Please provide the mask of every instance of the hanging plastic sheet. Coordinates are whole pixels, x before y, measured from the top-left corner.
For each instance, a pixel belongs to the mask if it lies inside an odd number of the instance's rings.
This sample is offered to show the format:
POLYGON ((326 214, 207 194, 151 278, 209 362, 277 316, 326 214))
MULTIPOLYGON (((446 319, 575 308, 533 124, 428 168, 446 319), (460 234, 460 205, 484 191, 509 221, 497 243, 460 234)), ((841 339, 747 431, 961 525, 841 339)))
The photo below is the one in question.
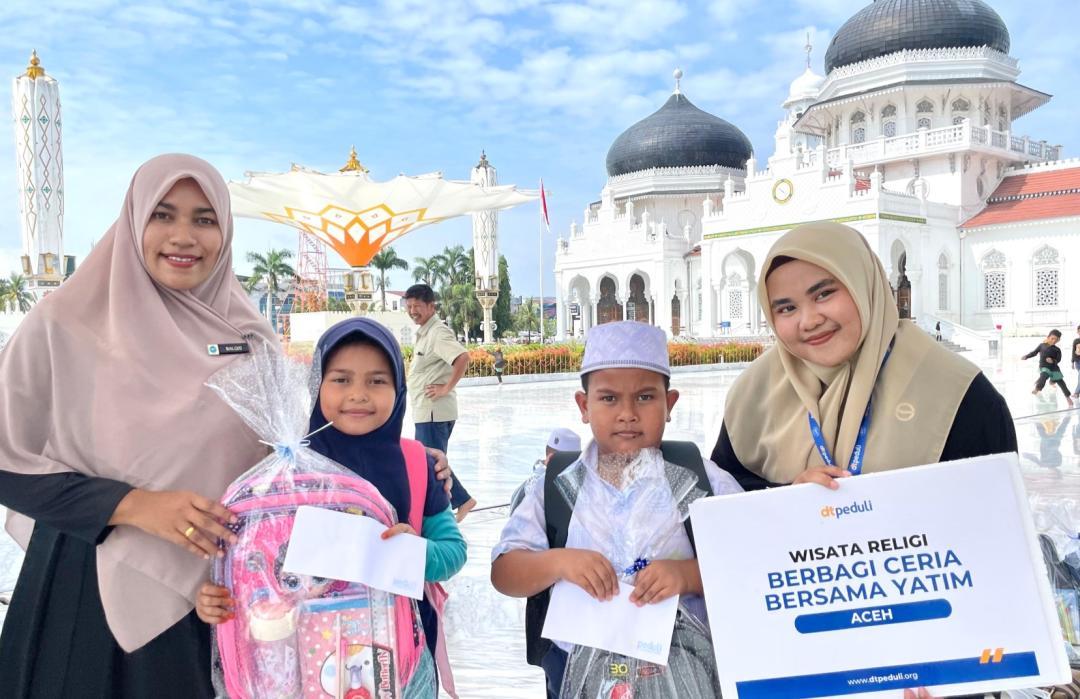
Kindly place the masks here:
POLYGON ((434 666, 425 644, 416 602, 359 584, 304 575, 283 568, 296 511, 299 506, 315 506, 371 517, 388 527, 398 522, 394 510, 370 483, 308 448, 304 432, 308 423, 310 396, 308 369, 268 347, 257 347, 251 355, 213 375, 208 383, 273 451, 229 487, 221 500, 239 519, 231 528, 239 540, 216 562, 213 581, 228 588, 236 604, 235 618, 215 627, 219 690, 233 699, 390 699, 435 696, 434 666))

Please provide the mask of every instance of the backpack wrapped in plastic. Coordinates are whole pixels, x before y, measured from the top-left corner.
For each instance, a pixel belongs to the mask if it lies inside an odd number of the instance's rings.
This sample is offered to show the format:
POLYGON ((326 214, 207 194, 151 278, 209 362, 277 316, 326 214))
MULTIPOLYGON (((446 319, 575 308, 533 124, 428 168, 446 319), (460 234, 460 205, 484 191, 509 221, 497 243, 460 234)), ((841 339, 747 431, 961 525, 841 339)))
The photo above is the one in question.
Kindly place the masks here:
MULTIPOLYGON (((555 480, 559 491, 568 501, 587 541, 574 543, 602 553, 611 561, 622 582, 633 584, 638 572, 651 561, 677 557, 675 542, 689 515, 689 504, 706 494, 698 487, 698 479, 690 469, 665 461, 660 468, 646 465, 646 460, 660 458, 659 450, 647 450, 623 470, 623 493, 617 494, 581 461, 565 471, 555 480), (633 496, 624 497, 635 480, 633 496)), ((703 600, 698 599, 698 615, 680 603, 666 666, 591 647, 575 646, 569 655, 559 696, 570 699, 715 699, 721 696, 710 632, 700 615, 704 614, 703 600)))
POLYGON ((272 452, 231 484, 221 500, 238 518, 230 528, 239 538, 214 565, 213 581, 228 588, 236 604, 234 618, 215 627, 216 645, 220 663, 219 690, 232 699, 374 699, 427 698, 436 696, 434 665, 427 648, 416 602, 357 583, 298 574, 282 569, 297 508, 307 505, 372 517, 387 527, 398 522, 393 508, 369 482, 308 448, 305 439, 311 397, 308 369, 269 347, 257 347, 249 356, 214 374, 206 384, 237 412, 272 452))

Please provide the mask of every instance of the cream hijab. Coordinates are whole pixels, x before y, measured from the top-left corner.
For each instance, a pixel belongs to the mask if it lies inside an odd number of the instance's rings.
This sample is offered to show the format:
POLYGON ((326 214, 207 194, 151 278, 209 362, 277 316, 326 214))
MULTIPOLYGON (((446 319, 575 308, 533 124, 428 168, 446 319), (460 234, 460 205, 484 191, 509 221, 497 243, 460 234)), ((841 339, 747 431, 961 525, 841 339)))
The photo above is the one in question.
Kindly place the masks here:
POLYGON ((782 256, 807 261, 828 271, 847 288, 857 306, 862 325, 861 343, 853 356, 840 367, 823 367, 801 360, 779 342, 749 366, 734 384, 726 399, 724 420, 735 454, 746 468, 774 483, 791 483, 806 467, 824 465, 808 428, 808 411, 817 419, 837 467, 847 467, 867 404, 874 397, 863 472, 872 472, 936 462, 940 456, 960 403, 979 368, 936 343, 921 329, 899 318, 886 273, 860 232, 843 225, 825 222, 799 226, 780 238, 771 248, 759 274, 758 299, 773 327, 765 279, 774 259, 782 256), (895 335, 894 347, 882 371, 882 361, 895 335))
MULTIPOLYGON (((242 340, 276 342, 273 333, 243 292, 233 274, 231 252, 233 226, 228 189, 221 175, 208 163, 188 155, 163 155, 146 162, 133 176, 121 214, 69 281, 41 301, 21 324, 0 357, 0 469, 22 474, 76 473, 122 481, 149 490, 190 490, 218 500, 227 485, 266 453, 238 416, 203 385, 208 376, 235 358, 208 356, 207 344, 242 340), (222 252, 207 280, 188 293, 157 285, 148 272, 142 252, 142 236, 152 211, 173 185, 184 177, 196 180, 217 213, 223 236, 222 252)), ((96 549, 99 589, 108 625, 122 648, 130 652, 142 646, 190 612, 196 589, 207 578, 210 564, 183 549, 129 526, 116 527, 96 549)), ((9 513, 7 529, 25 549, 34 523, 22 515, 9 513)))

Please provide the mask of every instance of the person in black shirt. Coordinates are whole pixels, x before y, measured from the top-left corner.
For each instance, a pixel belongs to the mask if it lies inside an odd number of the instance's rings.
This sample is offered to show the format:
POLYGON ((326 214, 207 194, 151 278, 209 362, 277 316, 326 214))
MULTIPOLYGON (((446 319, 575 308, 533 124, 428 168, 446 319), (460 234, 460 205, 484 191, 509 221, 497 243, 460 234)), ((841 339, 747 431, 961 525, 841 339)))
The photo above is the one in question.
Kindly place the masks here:
POLYGON ((1077 386, 1072 395, 1073 399, 1080 397, 1080 326, 1078 326, 1077 331, 1078 337, 1073 340, 1072 347, 1071 360, 1073 368, 1078 371, 1078 379, 1077 386))
POLYGON ((1056 346, 1061 337, 1061 332, 1054 328, 1048 335, 1044 342, 1040 343, 1033 351, 1023 356, 1023 360, 1039 355, 1039 375, 1032 393, 1037 394, 1044 388, 1047 380, 1058 386, 1066 397, 1069 407, 1074 407, 1074 402, 1060 370, 1061 350, 1056 346))

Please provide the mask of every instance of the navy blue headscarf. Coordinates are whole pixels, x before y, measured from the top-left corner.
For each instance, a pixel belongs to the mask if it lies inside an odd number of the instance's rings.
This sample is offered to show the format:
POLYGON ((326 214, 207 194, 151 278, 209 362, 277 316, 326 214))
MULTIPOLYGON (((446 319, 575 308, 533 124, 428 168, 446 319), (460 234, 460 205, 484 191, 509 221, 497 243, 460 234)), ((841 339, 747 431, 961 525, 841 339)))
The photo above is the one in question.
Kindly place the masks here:
MULTIPOLYGON (((400 347, 391 332, 381 324, 366 318, 350 318, 331 327, 319 340, 313 360, 314 383, 317 392, 325 372, 327 358, 339 347, 351 340, 362 339, 380 348, 386 355, 392 368, 396 395, 392 413, 384 424, 368 434, 358 436, 346 435, 332 426, 310 436, 310 448, 342 465, 373 484, 396 511, 399 522, 407 522, 410 511, 410 491, 404 455, 400 446, 400 441, 406 403, 406 392, 404 364, 400 347)), ((317 430, 327 424, 316 393, 309 425, 309 433, 317 430)))

